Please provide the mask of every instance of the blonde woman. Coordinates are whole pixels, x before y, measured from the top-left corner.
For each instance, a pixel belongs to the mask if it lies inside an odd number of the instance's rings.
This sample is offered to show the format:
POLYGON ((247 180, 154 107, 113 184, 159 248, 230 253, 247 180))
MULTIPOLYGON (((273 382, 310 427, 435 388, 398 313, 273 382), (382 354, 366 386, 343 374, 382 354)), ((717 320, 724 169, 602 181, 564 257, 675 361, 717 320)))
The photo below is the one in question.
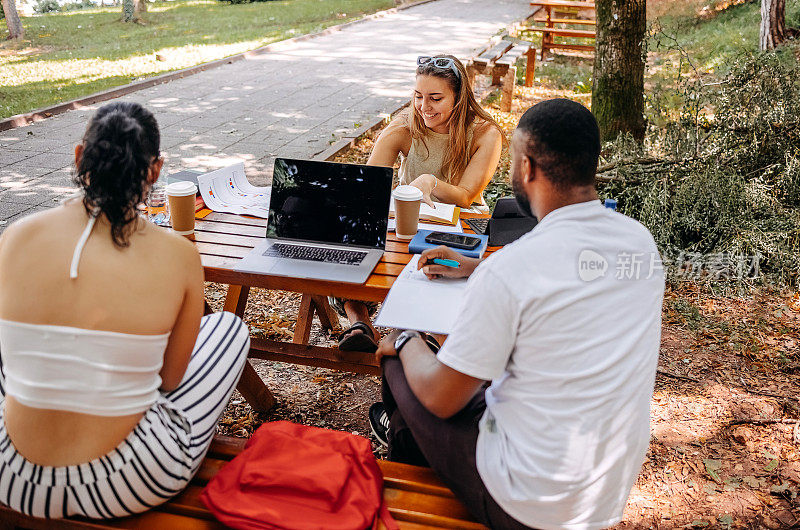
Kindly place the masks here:
MULTIPOLYGON (((425 202, 430 204, 434 200, 467 208, 475 205, 486 208, 482 194, 497 168, 505 138, 500 126, 480 105, 475 98, 464 65, 455 57, 450 55, 418 56, 415 87, 411 107, 392 121, 379 136, 368 161, 370 165, 391 166, 401 156, 400 182, 418 187, 422 191, 425 202)), ((343 350, 362 351, 376 351, 379 336, 369 319, 376 305, 362 302, 331 299, 332 305, 350 320, 351 327, 340 336, 339 348, 343 350)))

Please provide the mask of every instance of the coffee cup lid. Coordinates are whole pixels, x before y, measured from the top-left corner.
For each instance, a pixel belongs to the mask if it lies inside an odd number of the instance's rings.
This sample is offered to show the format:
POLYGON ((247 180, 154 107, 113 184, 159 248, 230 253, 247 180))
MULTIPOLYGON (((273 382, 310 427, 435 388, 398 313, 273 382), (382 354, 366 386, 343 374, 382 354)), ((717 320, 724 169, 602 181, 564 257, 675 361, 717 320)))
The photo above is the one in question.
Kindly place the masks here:
POLYGON ((197 190, 197 186, 193 183, 188 181, 179 181, 170 183, 166 187, 166 191, 167 195, 174 196, 185 196, 192 195, 196 194, 197 190))
POLYGON ((415 186, 407 185, 401 185, 396 187, 393 191, 393 197, 398 200, 410 201, 419 200, 423 199, 423 194, 421 190, 415 186))

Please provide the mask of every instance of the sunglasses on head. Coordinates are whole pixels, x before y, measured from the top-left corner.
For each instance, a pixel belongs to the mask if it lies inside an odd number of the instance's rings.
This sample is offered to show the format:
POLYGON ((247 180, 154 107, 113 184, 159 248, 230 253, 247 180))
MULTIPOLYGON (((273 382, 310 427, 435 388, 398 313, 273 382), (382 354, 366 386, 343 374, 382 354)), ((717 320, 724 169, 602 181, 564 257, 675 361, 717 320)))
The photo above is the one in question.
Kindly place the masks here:
POLYGON ((417 63, 418 67, 421 66, 431 65, 439 69, 447 70, 448 69, 453 71, 458 79, 460 80, 461 76, 459 71, 455 64, 455 62, 452 58, 442 57, 420 56, 417 59, 417 63))

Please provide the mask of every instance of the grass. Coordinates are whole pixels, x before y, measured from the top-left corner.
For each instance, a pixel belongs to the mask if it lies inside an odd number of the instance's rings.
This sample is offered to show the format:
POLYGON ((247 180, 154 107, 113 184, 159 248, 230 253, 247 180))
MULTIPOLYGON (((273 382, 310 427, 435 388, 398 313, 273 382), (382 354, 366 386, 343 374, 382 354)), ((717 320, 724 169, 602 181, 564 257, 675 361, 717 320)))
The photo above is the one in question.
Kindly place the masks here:
MULTIPOLYGON (((318 31, 330 26, 358 18, 365 14, 395 6, 394 0, 287 0, 234 5, 210 0, 175 0, 150 4, 143 24, 128 24, 121 22, 121 6, 105 7, 22 18, 27 37, 21 42, 4 42, 0 44, 0 119, 128 83, 133 80, 184 68, 257 48, 276 41, 318 31)), ((0 42, 6 35, 5 24, 0 24, 0 42)))
MULTIPOLYGON (((760 2, 754 1, 729 7, 706 19, 697 18, 697 13, 705 5, 717 5, 711 0, 681 0, 683 1, 654 2, 652 6, 648 5, 648 23, 650 31, 647 81, 650 88, 674 81, 680 64, 681 50, 690 57, 699 75, 721 76, 727 73, 730 60, 743 51, 755 52, 758 47, 760 12, 760 2)), ((536 84, 559 90, 571 90, 576 93, 591 93, 592 75, 592 60, 556 53, 551 61, 536 64, 536 84)), ((786 27, 800 27, 800 0, 786 0, 786 27)), ((518 84, 522 84, 524 75, 524 61, 518 65, 518 84)))
MULTIPOLYGON (((651 26, 653 36, 650 42, 650 50, 656 52, 665 48, 674 50, 654 61, 653 66, 657 68, 666 64, 674 68, 678 60, 677 45, 684 50, 692 60, 694 66, 700 74, 725 75, 731 58, 744 52, 751 53, 757 51, 758 47, 760 16, 760 5, 757 1, 731 7, 708 20, 698 19, 694 16, 678 15, 665 15, 651 26)), ((786 5, 787 21, 789 25, 800 18, 800 0, 787 0, 786 5)))

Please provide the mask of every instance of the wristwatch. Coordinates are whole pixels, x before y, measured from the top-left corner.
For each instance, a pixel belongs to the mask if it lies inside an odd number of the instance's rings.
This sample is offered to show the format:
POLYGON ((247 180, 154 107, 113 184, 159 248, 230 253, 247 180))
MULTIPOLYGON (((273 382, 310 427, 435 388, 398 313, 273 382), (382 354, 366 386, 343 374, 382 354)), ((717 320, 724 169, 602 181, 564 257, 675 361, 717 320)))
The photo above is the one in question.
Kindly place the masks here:
POLYGON ((411 339, 415 337, 421 337, 420 333, 416 331, 410 330, 405 330, 399 334, 394 343, 394 347, 398 355, 405 344, 411 339))

